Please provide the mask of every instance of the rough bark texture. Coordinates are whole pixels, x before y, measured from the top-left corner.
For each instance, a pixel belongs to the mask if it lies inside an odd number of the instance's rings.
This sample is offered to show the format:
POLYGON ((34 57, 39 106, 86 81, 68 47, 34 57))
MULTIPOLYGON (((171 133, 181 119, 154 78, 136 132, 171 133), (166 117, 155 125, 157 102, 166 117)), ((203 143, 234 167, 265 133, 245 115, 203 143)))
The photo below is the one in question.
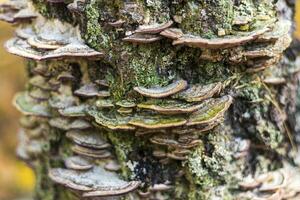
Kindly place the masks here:
POLYGON ((77 0, 73 2, 66 0, 34 0, 27 2, 12 0, 0 6, 0 19, 17 24, 16 37, 6 43, 9 52, 26 58, 29 80, 25 91, 15 96, 14 105, 25 115, 21 120, 20 143, 16 154, 34 169, 37 179, 35 198, 44 200, 95 199, 188 199, 192 200, 223 199, 300 199, 300 156, 296 150, 300 142, 300 126, 298 80, 300 67, 297 63, 299 45, 297 40, 292 40, 294 9, 294 0, 138 0, 77 0))

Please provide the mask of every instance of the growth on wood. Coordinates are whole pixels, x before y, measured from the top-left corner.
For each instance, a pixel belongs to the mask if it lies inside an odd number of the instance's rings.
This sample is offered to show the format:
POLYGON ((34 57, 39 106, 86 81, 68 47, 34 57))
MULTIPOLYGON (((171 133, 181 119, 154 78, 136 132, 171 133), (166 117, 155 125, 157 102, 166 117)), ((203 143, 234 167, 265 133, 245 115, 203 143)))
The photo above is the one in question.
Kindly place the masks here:
POLYGON ((300 155, 296 150, 300 143, 300 99, 297 95, 300 67, 298 55, 299 42, 293 38, 295 5, 294 0, 218 0, 133 0, 129 1, 115 0, 12 0, 0 5, 0 19, 16 25, 16 35, 4 45, 9 52, 25 59, 28 71, 26 90, 15 95, 14 105, 24 116, 20 119, 19 144, 16 155, 34 169, 37 177, 35 199, 59 200, 88 199, 158 199, 209 200, 226 199, 287 200, 300 199, 300 155))

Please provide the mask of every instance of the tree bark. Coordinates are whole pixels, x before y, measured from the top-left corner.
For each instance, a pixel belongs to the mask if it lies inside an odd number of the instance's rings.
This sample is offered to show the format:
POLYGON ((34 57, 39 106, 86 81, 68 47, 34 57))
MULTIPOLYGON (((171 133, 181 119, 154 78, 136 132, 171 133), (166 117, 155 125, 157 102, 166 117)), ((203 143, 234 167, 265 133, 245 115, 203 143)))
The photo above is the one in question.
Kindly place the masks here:
POLYGON ((299 42, 293 38, 295 2, 291 0, 136 0, 129 1, 113 0, 109 1, 101 0, 33 0, 29 2, 22 0, 13 0, 0 6, 0 19, 17 24, 16 37, 6 43, 9 52, 25 58, 29 80, 25 91, 16 95, 13 103, 24 115, 20 121, 20 143, 16 154, 33 168, 37 178, 35 199, 51 200, 64 199, 187 199, 191 200, 222 199, 299 199, 300 155, 296 152, 300 142, 298 84, 299 70, 299 42))

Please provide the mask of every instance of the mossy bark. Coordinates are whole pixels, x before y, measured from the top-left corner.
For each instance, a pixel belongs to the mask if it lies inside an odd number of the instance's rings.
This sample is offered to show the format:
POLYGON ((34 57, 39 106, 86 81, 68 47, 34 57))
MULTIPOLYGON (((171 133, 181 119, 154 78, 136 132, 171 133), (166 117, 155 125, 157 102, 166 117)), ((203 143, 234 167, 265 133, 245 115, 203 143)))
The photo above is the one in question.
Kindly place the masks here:
MULTIPOLYGON (((266 0, 261 1, 251 0, 135 0, 130 2, 121 0, 89 0, 77 3, 77 12, 72 13, 67 8, 68 2, 56 4, 40 0, 32 0, 35 9, 49 21, 56 19, 79 27, 81 37, 88 46, 105 54, 104 58, 99 61, 85 59, 77 60, 28 61, 28 76, 33 77, 32 70, 39 64, 47 66, 54 77, 65 71, 70 72, 76 77, 76 82, 64 86, 63 92, 72 96, 80 84, 104 79, 108 82, 112 101, 128 100, 140 103, 146 99, 132 89, 141 85, 142 87, 165 86, 178 79, 187 80, 189 84, 208 84, 218 82, 222 83, 221 95, 229 94, 234 98, 234 102, 225 115, 225 119, 221 124, 205 133, 196 134, 200 144, 195 148, 191 149, 185 161, 174 160, 165 165, 157 158, 153 156, 153 151, 158 149, 167 151, 171 148, 149 143, 150 135, 137 136, 133 133, 111 130, 95 125, 102 136, 112 144, 114 154, 121 166, 120 176, 127 180, 138 180, 142 182, 141 191, 146 191, 148 187, 167 182, 171 182, 172 189, 160 194, 157 198, 166 199, 188 199, 192 200, 219 199, 236 199, 240 191, 237 183, 246 175, 263 173, 281 168, 285 162, 299 166, 294 150, 300 143, 297 108, 300 104, 299 97, 297 98, 299 66, 295 65, 299 48, 298 40, 294 39, 292 44, 275 63, 259 71, 249 72, 256 61, 235 63, 229 61, 229 57, 259 46, 254 41, 231 48, 218 49, 196 48, 183 45, 173 45, 170 39, 165 38, 149 44, 134 44, 121 40, 140 26, 146 24, 162 24, 174 20, 173 26, 182 30, 184 34, 210 39, 222 38, 228 36, 239 36, 269 25, 281 18, 293 21, 294 5, 293 1, 276 1, 266 0), (241 140, 252 141, 247 156, 237 160, 235 145, 241 140), (284 83, 268 85, 264 80, 268 76, 284 79, 284 83), (119 20, 124 22, 117 28, 109 24, 119 20), (203 59, 207 52, 211 59, 203 59), (185 175, 178 176, 179 171, 185 175)), ((30 162, 37 175, 36 199, 55 200, 59 199, 68 200, 79 198, 74 193, 53 183, 47 175, 50 168, 63 167, 63 159, 71 155, 71 142, 65 137, 65 131, 49 126, 49 119, 34 118, 40 124, 45 124, 46 130, 43 136, 43 145, 40 153, 30 162)), ((95 104, 95 99, 79 98, 80 104, 95 104)), ((265 49, 271 48, 275 43, 258 44, 265 49)), ((137 194, 129 194, 123 199, 138 199, 137 194)), ((57 110, 51 109, 52 115, 58 116, 57 110)), ((28 85, 28 91, 33 89, 28 85)))

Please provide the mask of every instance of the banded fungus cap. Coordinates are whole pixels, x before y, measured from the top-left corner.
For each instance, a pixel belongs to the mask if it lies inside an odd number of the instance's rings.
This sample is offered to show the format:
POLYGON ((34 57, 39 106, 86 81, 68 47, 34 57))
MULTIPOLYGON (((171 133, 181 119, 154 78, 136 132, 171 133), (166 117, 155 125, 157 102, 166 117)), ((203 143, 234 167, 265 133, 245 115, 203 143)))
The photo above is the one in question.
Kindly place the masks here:
POLYGON ((175 40, 183 36, 184 35, 181 29, 175 28, 170 28, 166 29, 159 34, 161 35, 168 38, 175 40))
POLYGON ((120 19, 118 20, 117 20, 113 22, 108 22, 109 25, 113 27, 118 28, 122 26, 125 22, 124 20, 120 19))
POLYGON ((31 46, 38 49, 47 50, 54 50, 59 48, 63 46, 65 44, 62 44, 59 42, 55 40, 50 40, 44 39, 38 36, 32 36, 27 39, 27 43, 31 46))
POLYGON ((104 87, 109 87, 109 83, 105 80, 101 79, 102 80, 99 79, 94 81, 97 85, 104 87))
POLYGON ((52 96, 49 100, 49 105, 51 108, 60 109, 64 109, 75 105, 76 103, 76 99, 72 96, 58 95, 60 96, 52 96))
POLYGON ((166 146, 182 149, 188 149, 193 148, 201 144, 201 140, 196 139, 186 143, 181 143, 174 139, 170 138, 167 136, 163 136, 159 135, 161 136, 154 136, 150 138, 150 141, 154 144, 156 144, 166 146))
POLYGON ((79 155, 93 158, 98 159, 103 159, 110 158, 112 156, 111 152, 105 149, 94 149, 81 146, 80 146, 76 144, 71 147, 71 148, 73 152, 79 155))
POLYGON ((131 114, 133 112, 133 108, 128 108, 122 107, 120 108, 116 111, 122 115, 131 114))
POLYGON ((120 170, 121 169, 121 165, 119 165, 119 163, 117 161, 113 160, 111 161, 109 161, 104 167, 105 169, 109 171, 116 172, 120 170))
POLYGON ((51 115, 50 110, 47 104, 45 103, 39 103, 35 101, 30 97, 29 97, 27 93, 19 93, 15 95, 13 102, 14 106, 23 114, 26 115, 44 117, 50 117, 51 115))
POLYGON ((49 176, 51 180, 57 183, 65 186, 71 189, 79 191, 88 192, 82 195, 86 197, 99 196, 113 196, 125 194, 135 190, 140 184, 140 182, 134 181, 129 182, 122 180, 114 173, 106 171, 100 167, 94 167, 87 171, 79 171, 68 169, 54 168, 49 171, 49 176))
POLYGON ((121 107, 128 108, 134 108, 136 105, 134 101, 126 100, 123 100, 116 102, 116 106, 117 105, 121 107))
POLYGON ((43 53, 39 52, 35 50, 25 41, 18 38, 12 38, 5 43, 5 46, 8 52, 12 54, 26 58, 40 61, 43 57, 43 53))
POLYGON ((113 108, 114 106, 113 102, 111 101, 113 100, 107 99, 100 99, 96 101, 95 104, 96 107, 101 109, 106 108, 113 108))
POLYGON ((71 130, 75 129, 80 130, 91 128, 92 126, 88 121, 81 119, 72 119, 60 117, 55 117, 57 118, 52 118, 49 120, 49 124, 53 127, 63 130, 68 131, 66 130, 71 130))
POLYGON ((111 147, 111 145, 104 140, 101 136, 100 133, 94 130, 71 130, 66 133, 66 136, 70 139, 75 143, 81 146, 97 149, 105 149, 111 147))
POLYGON ((204 38, 187 35, 185 35, 181 37, 174 41, 173 40, 173 45, 178 45, 183 44, 194 47, 200 48, 213 49, 217 49, 221 48, 222 49, 235 47, 246 43, 252 41, 256 39, 261 35, 269 30, 269 28, 262 28, 262 29, 255 31, 252 32, 245 36, 234 36, 221 38, 211 39, 206 39, 204 38))
POLYGON ((135 30, 135 33, 140 33, 151 34, 155 34, 159 33, 173 25, 173 21, 170 21, 160 24, 145 25, 139 26, 137 30, 135 30))
POLYGON ((27 39, 33 36, 34 34, 35 36, 35 34, 31 26, 27 26, 25 27, 24 27, 16 29, 15 33, 17 37, 21 38, 22 39, 27 39))
POLYGON ((106 112, 93 110, 92 109, 88 111, 88 114, 94 118, 96 123, 102 126, 112 130, 122 130, 126 131, 135 130, 135 127, 129 124, 128 122, 130 121, 131 117, 129 116, 124 116, 113 112, 109 113, 106 112))
POLYGON ((172 117, 161 115, 136 115, 135 117, 131 119, 128 123, 134 126, 135 126, 147 129, 158 129, 169 128, 174 127, 186 125, 187 121, 184 117, 178 116, 172 116, 172 117))
POLYGON ((145 88, 143 87, 136 87, 133 89, 143 96, 148 97, 157 98, 161 98, 170 96, 179 92, 187 88, 188 84, 187 85, 187 81, 183 80, 178 80, 164 87, 145 88))
POLYGON ((158 41, 162 39, 162 37, 160 36, 149 34, 144 34, 136 33, 134 34, 133 34, 129 36, 122 39, 125 42, 129 42, 137 44, 145 44, 152 43, 158 41))
POLYGON ((57 78, 58 81, 64 82, 69 81, 73 82, 76 81, 76 77, 70 72, 65 71, 61 73, 60 73, 57 78))
POLYGON ((26 41, 19 38, 14 38, 12 39, 7 41, 5 45, 7 51, 13 54, 23 57, 39 61, 46 60, 55 59, 82 58, 95 59, 99 59, 103 57, 103 53, 98 52, 92 49, 86 45, 78 43, 73 43, 62 46, 54 50, 44 51, 39 51, 34 48, 27 43, 26 41))
POLYGON ((232 103, 233 99, 230 95, 228 95, 219 98, 206 100, 206 101, 201 104, 204 106, 197 111, 191 114, 186 125, 188 126, 199 125, 207 124, 212 122, 224 115, 224 114, 228 109, 232 103))
POLYGON ((155 111, 159 113, 166 114, 177 114, 190 113, 194 112, 203 106, 200 104, 192 104, 178 101, 174 100, 165 100, 161 101, 149 100, 149 101, 142 103, 138 104, 138 108, 146 109, 155 111))
POLYGON ((202 85, 198 84, 190 86, 189 88, 179 93, 172 96, 172 98, 181 99, 182 99, 188 102, 197 102, 205 100, 214 96, 214 95, 219 93, 222 88, 222 83, 220 82, 215 82, 217 83, 213 83, 206 85, 202 85))
POLYGON ((93 83, 89 83, 89 84, 84 85, 80 88, 74 92, 74 94, 79 96, 86 97, 109 97, 110 95, 109 91, 100 91, 97 86, 97 85, 93 83))
POLYGON ((103 53, 96 51, 84 44, 82 44, 78 42, 74 42, 61 47, 56 49, 57 50, 47 52, 42 58, 42 60, 54 59, 71 58, 84 58, 93 59, 97 60, 103 57, 104 55, 103 53))
POLYGON ((85 117, 87 115, 87 111, 90 106, 89 105, 81 104, 82 105, 75 106, 71 106, 63 108, 58 110, 59 114, 66 117, 85 117))
POLYGON ((64 161, 65 166, 69 169, 78 170, 88 170, 92 168, 93 168, 93 163, 88 160, 80 156, 73 156, 66 158, 64 161))

